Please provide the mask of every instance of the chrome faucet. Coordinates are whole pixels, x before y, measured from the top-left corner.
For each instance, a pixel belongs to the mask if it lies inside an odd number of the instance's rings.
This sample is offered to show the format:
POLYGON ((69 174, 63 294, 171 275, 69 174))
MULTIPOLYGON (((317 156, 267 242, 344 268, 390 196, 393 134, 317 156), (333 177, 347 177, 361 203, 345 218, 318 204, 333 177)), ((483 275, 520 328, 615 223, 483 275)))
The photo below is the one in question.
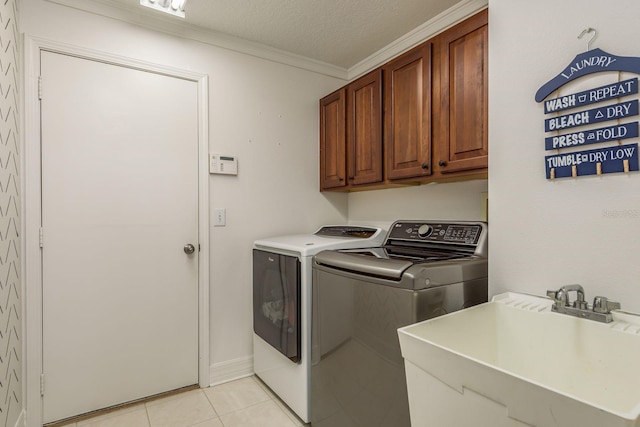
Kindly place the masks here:
POLYGON ((556 299, 560 299, 564 304, 564 306, 570 306, 576 308, 584 309, 587 308, 587 304, 585 300, 585 296, 583 286, 576 284, 571 285, 566 285, 560 288, 556 293, 556 299), (572 303, 570 302, 568 293, 574 291, 576 292, 576 300, 572 303))
POLYGON ((606 323, 612 322, 613 318, 611 311, 621 308, 620 303, 608 300, 606 297, 596 296, 593 304, 591 308, 585 299, 584 288, 580 285, 575 284, 561 287, 558 291, 547 291, 547 296, 553 300, 552 311, 606 323), (576 292, 576 298, 572 303, 569 299, 569 292, 576 292))

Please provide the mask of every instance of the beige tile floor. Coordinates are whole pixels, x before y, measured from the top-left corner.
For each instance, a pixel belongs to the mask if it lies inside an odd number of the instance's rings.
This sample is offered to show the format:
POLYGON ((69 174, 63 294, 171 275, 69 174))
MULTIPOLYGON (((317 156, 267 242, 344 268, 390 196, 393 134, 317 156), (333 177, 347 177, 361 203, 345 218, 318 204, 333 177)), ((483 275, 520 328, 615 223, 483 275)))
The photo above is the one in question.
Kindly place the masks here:
POLYGON ((298 418, 256 377, 248 377, 209 388, 193 390, 153 401, 129 407, 103 415, 66 425, 64 427, 234 427, 297 427, 306 425, 298 418))

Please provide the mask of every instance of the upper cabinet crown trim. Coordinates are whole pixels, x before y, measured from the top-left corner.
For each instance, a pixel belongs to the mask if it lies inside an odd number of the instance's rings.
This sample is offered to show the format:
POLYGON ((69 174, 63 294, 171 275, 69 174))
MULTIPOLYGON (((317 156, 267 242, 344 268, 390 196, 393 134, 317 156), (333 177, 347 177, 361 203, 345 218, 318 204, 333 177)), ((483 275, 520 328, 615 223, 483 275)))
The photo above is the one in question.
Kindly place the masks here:
POLYGON ((421 43, 433 37, 439 33, 475 14, 481 10, 487 8, 488 0, 463 0, 455 5, 436 16, 378 51, 352 67, 348 71, 348 79, 351 80, 361 76, 405 52, 417 46, 421 43))

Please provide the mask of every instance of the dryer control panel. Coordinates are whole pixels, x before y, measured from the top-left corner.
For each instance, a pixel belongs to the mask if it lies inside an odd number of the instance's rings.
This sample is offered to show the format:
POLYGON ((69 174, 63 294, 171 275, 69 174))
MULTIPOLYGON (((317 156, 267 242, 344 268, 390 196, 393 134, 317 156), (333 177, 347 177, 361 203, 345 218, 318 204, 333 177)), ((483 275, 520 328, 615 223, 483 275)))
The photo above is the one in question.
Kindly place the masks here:
POLYGON ((374 235, 378 230, 378 229, 366 227, 346 226, 324 226, 318 230, 315 234, 319 236, 339 237, 360 238, 368 238, 374 235))

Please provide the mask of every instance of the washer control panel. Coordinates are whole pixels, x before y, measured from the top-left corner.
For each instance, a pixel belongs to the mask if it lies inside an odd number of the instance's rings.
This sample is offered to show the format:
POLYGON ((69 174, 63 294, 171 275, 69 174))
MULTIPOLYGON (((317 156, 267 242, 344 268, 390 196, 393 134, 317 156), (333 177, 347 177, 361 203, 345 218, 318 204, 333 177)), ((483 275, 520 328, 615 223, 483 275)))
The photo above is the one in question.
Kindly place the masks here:
POLYGON ((397 221, 392 226, 387 237, 387 241, 394 240, 418 242, 422 241, 429 242, 474 245, 478 243, 483 227, 480 223, 421 222, 417 221, 397 221))

